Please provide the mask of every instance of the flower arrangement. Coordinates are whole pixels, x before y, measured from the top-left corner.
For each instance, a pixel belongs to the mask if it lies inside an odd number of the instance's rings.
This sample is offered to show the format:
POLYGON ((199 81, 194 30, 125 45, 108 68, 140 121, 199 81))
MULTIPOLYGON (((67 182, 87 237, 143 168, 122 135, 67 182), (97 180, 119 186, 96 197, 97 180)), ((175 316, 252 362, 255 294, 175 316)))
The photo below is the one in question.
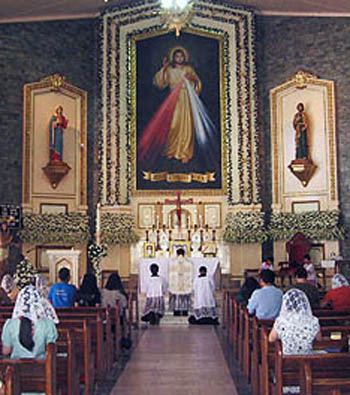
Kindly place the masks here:
POLYGON ((235 214, 233 213, 229 213, 226 218, 226 223, 223 238, 225 242, 238 244, 247 243, 261 243, 267 240, 268 236, 265 226, 264 219, 264 213, 259 212, 255 212, 245 213, 240 212, 235 214))
POLYGON ((14 276, 14 280, 18 288, 21 289, 30 284, 33 278, 36 273, 36 271, 28 258, 29 257, 25 257, 17 264, 16 269, 14 276))
POLYGON ((270 219, 269 232, 270 237, 274 240, 287 240, 294 236, 295 233, 302 232, 307 237, 314 240, 343 240, 345 237, 345 230, 340 221, 340 215, 339 211, 314 211, 297 214, 295 213, 286 213, 272 214, 270 219))
POLYGON ((122 244, 122 245, 129 244, 137 243, 140 239, 139 235, 135 231, 135 223, 133 215, 125 213, 103 213, 101 216, 101 244, 113 245, 122 244))
POLYGON ((89 224, 89 218, 86 214, 80 213, 69 213, 67 214, 27 214, 23 219, 23 228, 19 233, 20 239, 24 242, 33 244, 38 243, 42 244, 49 243, 57 243, 59 242, 73 244, 80 244, 86 242, 90 239, 89 224))
POLYGON ((107 256, 107 254, 108 246, 104 244, 103 245, 91 244, 88 247, 88 256, 93 266, 94 271, 97 279, 100 280, 101 276, 101 269, 100 262, 102 258, 107 256))

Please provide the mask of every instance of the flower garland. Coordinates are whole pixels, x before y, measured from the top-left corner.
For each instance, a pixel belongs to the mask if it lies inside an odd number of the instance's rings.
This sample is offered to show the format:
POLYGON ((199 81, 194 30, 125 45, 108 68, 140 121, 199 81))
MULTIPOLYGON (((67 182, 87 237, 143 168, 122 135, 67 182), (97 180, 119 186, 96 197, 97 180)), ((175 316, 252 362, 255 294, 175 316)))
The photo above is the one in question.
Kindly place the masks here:
POLYGON ((88 247, 88 256, 93 266, 94 272, 97 279, 99 282, 101 279, 101 267, 100 263, 102 259, 103 258, 107 256, 108 248, 108 246, 104 244, 103 245, 91 244, 88 247))
POLYGON ((18 288, 21 289, 30 284, 36 272, 28 257, 25 257, 17 264, 16 269, 14 276, 14 280, 18 288))
POLYGON ((345 229, 340 223, 340 215, 339 211, 331 211, 327 212, 323 211, 314 211, 297 214, 293 213, 286 213, 272 214, 269 227, 269 235, 274 240, 287 240, 294 236, 298 232, 302 232, 307 237, 314 240, 343 240, 345 237, 345 229))
MULTIPOLYGON (((110 7, 101 14, 99 30, 99 48, 100 52, 98 68, 99 80, 101 87, 98 105, 100 113, 98 149, 99 153, 98 200, 107 205, 124 205, 129 203, 135 177, 132 165, 135 154, 133 141, 135 133, 133 119, 128 116, 135 111, 133 98, 135 86, 133 71, 135 61, 132 48, 136 36, 164 32, 164 25, 158 17, 160 11, 159 4, 155 1, 150 2, 142 1, 128 5, 110 7), (121 53, 125 61, 121 63, 121 53), (122 111, 126 105, 128 111, 122 111), (113 111, 110 103, 114 103, 113 111)), ((227 192, 229 206, 239 203, 247 205, 261 202, 260 167, 258 152, 259 142, 259 131, 257 119, 257 85, 254 42, 256 34, 255 30, 254 11, 249 8, 231 5, 224 1, 194 2, 192 9, 194 18, 189 27, 194 31, 223 36, 224 91, 220 94, 226 99, 222 116, 225 121, 223 141, 226 155, 223 159, 223 163, 227 170, 227 192), (231 94, 238 89, 238 94, 231 94)))
POLYGON ((264 213, 258 212, 244 213, 240 212, 235 214, 233 213, 229 213, 226 218, 226 223, 223 238, 225 242, 238 244, 249 243, 262 243, 268 239, 268 235, 265 227, 264 218, 264 213))
POLYGON ((101 217, 101 244, 113 245, 122 244, 122 245, 129 244, 133 244, 138 242, 140 238, 138 234, 135 231, 135 223, 133 215, 125 213, 103 213, 101 217))
POLYGON ((26 215, 23 219, 23 228, 19 233, 20 238, 23 242, 35 244, 55 243, 59 242, 73 244, 80 244, 86 242, 90 239, 89 224, 89 218, 87 215, 80 213, 69 213, 67 214, 32 214, 26 215))

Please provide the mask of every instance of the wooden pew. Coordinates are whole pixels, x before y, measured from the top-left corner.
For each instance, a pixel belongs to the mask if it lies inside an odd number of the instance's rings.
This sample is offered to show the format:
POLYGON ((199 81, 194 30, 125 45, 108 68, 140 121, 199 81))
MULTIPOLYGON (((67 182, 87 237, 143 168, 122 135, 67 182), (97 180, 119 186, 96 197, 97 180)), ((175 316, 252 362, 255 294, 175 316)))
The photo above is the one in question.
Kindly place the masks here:
MULTIPOLYGON (((261 351, 260 380, 259 385, 261 390, 260 393, 264 395, 275 394, 281 395, 283 392, 283 386, 299 386, 301 381, 299 369, 299 365, 295 363, 295 358, 312 357, 312 355, 308 356, 283 355, 281 343, 279 340, 274 343, 269 343, 268 338, 270 329, 262 326, 261 331, 261 351), (274 383, 269 379, 275 377, 274 383)), ((339 350, 345 349, 350 331, 350 327, 346 326, 332 326, 330 327, 321 327, 322 340, 314 342, 314 349, 318 349, 322 350, 335 348, 339 350), (333 332, 339 332, 343 336, 338 340, 334 340, 329 336, 333 332)), ((343 378, 350 377, 350 366, 346 370, 342 369, 333 369, 333 373, 329 377, 343 378)), ((317 378, 328 378, 328 370, 331 366, 321 365, 319 362, 316 375, 317 378)), ((346 354, 350 357, 350 353, 338 353, 318 354, 318 358, 322 359, 322 357, 329 355, 335 355, 346 354)))
POLYGON ((113 342, 111 326, 111 308, 93 307, 76 307, 74 308, 56 308, 57 314, 60 320, 81 319, 88 318, 91 326, 91 338, 92 346, 96 354, 96 362, 97 378, 100 383, 103 380, 104 374, 110 370, 113 362, 113 342))
POLYGON ((61 319, 57 327, 59 331, 64 329, 76 332, 76 346, 77 352, 76 357, 79 370, 80 381, 84 383, 84 391, 85 395, 89 395, 93 394, 95 385, 95 354, 92 348, 91 337, 91 326, 88 318, 80 319, 61 319))
POLYGON ((255 316, 251 317, 252 323, 252 341, 251 364, 251 377, 252 389, 253 395, 258 395, 259 393, 260 370, 261 362, 261 337, 260 332, 262 327, 265 327, 268 332, 270 331, 273 325, 274 320, 269 320, 259 319, 255 316))
POLYGON ((225 329, 228 327, 229 315, 229 290, 227 289, 223 289, 222 298, 222 328, 225 329))
POLYGON ((5 372, 8 366, 15 366, 18 370, 19 379, 21 392, 45 392, 46 395, 56 395, 57 391, 56 390, 57 386, 56 379, 56 344, 52 343, 48 343, 46 350, 46 359, 31 359, 11 360, 6 358, 0 359, 0 370, 5 372))
POLYGON ((340 366, 348 369, 350 361, 350 353, 339 353, 337 354, 326 354, 322 360, 322 356, 308 356, 304 358, 301 364, 299 372, 300 386, 300 393, 307 395, 318 394, 323 393, 333 395, 340 395, 343 391, 350 392, 350 371, 347 372, 348 377, 337 377, 333 370, 329 370, 329 366, 340 366), (327 378, 317 378, 314 373, 316 369, 319 369, 320 365, 327 369, 327 378))
POLYGON ((6 395, 19 395, 21 394, 20 387, 20 382, 19 373, 17 368, 15 365, 11 365, 7 367, 5 371, 0 371, 1 380, 3 384, 3 394, 6 395))
MULTIPOLYGON (((273 346, 266 345, 261 343, 261 329, 263 328, 268 334, 273 325, 274 320, 260 320, 253 316, 252 321, 252 334, 251 369, 251 378, 253 393, 255 395, 259 394, 259 388, 263 389, 264 393, 268 394, 268 389, 266 386, 266 377, 268 377, 268 371, 266 371, 269 361, 274 359, 273 352, 273 346)), ((322 333, 325 334, 332 332, 340 331, 341 326, 344 321, 350 320, 350 316, 346 315, 336 315, 334 311, 334 315, 318 317, 320 324, 322 333), (333 324, 330 327, 329 324, 333 324)), ((343 337, 346 331, 346 327, 343 327, 343 337)), ((329 346, 331 346, 333 342, 329 342, 329 346)), ((323 344, 326 343, 324 339, 323 344)))
POLYGON ((283 385, 295 385, 300 386, 300 393, 306 395, 319 394, 323 393, 328 394, 338 394, 342 390, 350 391, 350 354, 347 352, 339 352, 323 354, 301 355, 283 355, 281 341, 275 342, 275 373, 276 383, 272 384, 271 389, 275 395, 283 395, 283 385), (286 373, 287 378, 283 377, 286 373))
POLYGON ((57 361, 57 391, 69 395, 79 394, 80 390, 79 385, 79 369, 77 363, 77 359, 78 353, 76 341, 76 332, 69 329, 62 329, 58 328, 58 338, 56 343, 57 349, 57 353, 56 357, 57 361))

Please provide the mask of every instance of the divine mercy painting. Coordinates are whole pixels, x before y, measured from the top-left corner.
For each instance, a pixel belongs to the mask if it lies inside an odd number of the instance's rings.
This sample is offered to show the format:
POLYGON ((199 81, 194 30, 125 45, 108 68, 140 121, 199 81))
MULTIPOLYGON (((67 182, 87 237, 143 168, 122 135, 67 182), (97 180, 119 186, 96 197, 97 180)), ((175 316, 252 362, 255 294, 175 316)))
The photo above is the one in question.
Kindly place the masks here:
POLYGON ((182 189, 220 189, 222 185, 222 137, 220 117, 220 40, 189 33, 182 33, 178 38, 172 33, 136 40, 137 78, 136 84, 137 130, 136 135, 137 161, 137 190, 182 189))

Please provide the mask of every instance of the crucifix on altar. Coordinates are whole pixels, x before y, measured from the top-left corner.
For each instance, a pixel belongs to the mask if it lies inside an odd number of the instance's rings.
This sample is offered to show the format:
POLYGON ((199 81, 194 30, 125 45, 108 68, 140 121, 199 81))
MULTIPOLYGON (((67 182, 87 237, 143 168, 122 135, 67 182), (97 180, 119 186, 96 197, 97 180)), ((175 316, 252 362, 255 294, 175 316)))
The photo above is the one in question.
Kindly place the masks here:
POLYGON ((191 198, 182 200, 181 197, 181 191, 177 191, 177 199, 167 199, 165 200, 165 204, 175 204, 176 206, 176 215, 178 222, 178 228, 179 234, 181 231, 181 224, 182 218, 181 220, 182 210, 182 205, 185 204, 193 204, 193 199, 191 198))

